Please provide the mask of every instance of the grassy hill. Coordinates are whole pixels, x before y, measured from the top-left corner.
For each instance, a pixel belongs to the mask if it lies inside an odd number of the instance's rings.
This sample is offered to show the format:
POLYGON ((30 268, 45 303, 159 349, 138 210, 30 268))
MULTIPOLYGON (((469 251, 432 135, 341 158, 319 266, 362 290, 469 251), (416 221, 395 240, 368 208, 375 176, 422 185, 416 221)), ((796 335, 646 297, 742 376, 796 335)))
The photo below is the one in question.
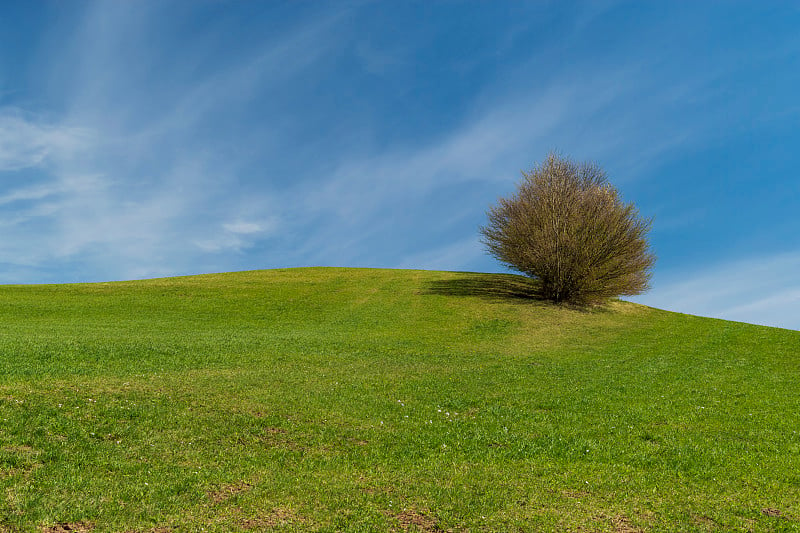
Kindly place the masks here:
POLYGON ((395 531, 627 531, 800 530, 800 332, 680 315, 622 302, 592 312, 556 307, 528 298, 524 280, 515 276, 421 271, 311 268, 249 272, 117 283, 0 287, 0 531, 239 531, 244 530, 395 531))

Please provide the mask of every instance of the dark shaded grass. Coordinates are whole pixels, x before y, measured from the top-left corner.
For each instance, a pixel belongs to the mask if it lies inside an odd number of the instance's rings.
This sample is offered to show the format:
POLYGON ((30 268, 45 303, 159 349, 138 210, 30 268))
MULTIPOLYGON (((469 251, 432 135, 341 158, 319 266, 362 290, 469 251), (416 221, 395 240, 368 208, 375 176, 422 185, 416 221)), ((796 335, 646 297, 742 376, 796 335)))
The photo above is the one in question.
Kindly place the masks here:
POLYGON ((492 276, 466 273, 457 277, 430 281, 425 286, 424 294, 450 296, 469 296, 480 297, 492 301, 518 301, 526 303, 545 303, 545 299, 541 296, 540 285, 536 280, 517 275, 507 274, 496 274, 492 276))

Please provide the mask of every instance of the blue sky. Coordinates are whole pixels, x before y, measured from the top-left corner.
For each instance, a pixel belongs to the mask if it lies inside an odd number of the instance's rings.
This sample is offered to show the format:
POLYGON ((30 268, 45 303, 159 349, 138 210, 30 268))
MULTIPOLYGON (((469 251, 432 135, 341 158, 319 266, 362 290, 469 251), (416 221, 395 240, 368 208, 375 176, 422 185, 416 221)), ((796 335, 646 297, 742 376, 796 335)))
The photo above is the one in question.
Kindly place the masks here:
POLYGON ((210 272, 313 265, 503 271, 481 246, 477 231, 489 206, 514 190, 521 174, 552 150, 602 165, 625 198, 655 220, 650 241, 659 258, 650 292, 633 300, 652 306, 694 314, 800 329, 800 30, 800 8, 796 2, 245 2, 162 1, 4 2, 0 8, 0 284, 116 280, 210 272))

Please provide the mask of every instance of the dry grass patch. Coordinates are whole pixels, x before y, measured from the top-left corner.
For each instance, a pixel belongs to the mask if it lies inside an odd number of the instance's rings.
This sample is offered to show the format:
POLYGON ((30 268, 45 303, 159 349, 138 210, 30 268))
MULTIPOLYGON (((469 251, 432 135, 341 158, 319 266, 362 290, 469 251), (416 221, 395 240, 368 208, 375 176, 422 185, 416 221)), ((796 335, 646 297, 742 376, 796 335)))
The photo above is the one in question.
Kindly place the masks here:
POLYGON ((236 483, 224 485, 220 489, 208 492, 207 495, 210 500, 215 504, 222 503, 234 496, 240 493, 248 491, 252 488, 252 484, 242 481, 236 483))
POLYGON ((642 530, 633 526, 628 518, 624 515, 620 515, 611 518, 611 522, 614 529, 615 533, 642 533, 642 530))
POLYGON ((692 518, 693 523, 707 530, 713 530, 717 528, 716 522, 711 518, 707 516, 703 515, 693 515, 692 518))
POLYGON ((387 513, 399 522, 400 528, 404 531, 418 531, 427 532, 442 531, 438 525, 438 521, 426 511, 422 511, 414 509, 406 509, 399 513, 387 513))
POLYGON ((266 515, 254 518, 243 519, 240 524, 242 528, 249 530, 261 530, 269 528, 281 527, 290 525, 293 526, 299 526, 307 523, 306 519, 298 514, 293 510, 289 508, 280 507, 274 509, 266 515))
POLYGON ((42 531, 46 533, 59 533, 63 532, 86 533, 94 529, 94 525, 90 522, 79 522, 75 523, 60 523, 55 525, 42 527, 42 531))

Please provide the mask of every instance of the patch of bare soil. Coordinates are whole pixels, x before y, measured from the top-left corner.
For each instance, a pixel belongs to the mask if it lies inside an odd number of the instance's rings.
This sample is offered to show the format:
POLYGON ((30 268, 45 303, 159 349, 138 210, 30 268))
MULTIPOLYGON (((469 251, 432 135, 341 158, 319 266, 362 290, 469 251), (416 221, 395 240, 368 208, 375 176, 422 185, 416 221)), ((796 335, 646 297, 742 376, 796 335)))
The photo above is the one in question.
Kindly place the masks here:
POLYGON ((412 509, 408 509, 399 513, 390 515, 398 520, 403 531, 411 530, 415 531, 430 532, 441 531, 435 518, 424 512, 412 509))
MULTIPOLYGON (((638 528, 633 525, 628 517, 624 515, 618 515, 610 516, 605 513, 600 513, 594 516, 594 520, 600 520, 605 522, 609 522, 615 533, 643 533, 644 530, 638 528)), ((578 531, 586 531, 585 527, 580 527, 578 531)), ((595 529, 591 529, 590 531, 595 531, 595 529)))
POLYGON ((292 509, 286 508, 275 508, 269 514, 255 518, 250 518, 242 520, 241 525, 244 529, 251 530, 259 530, 281 526, 290 525, 299 525, 305 523, 305 519, 297 514, 292 509))
POLYGON ((636 528, 632 525, 627 517, 623 515, 619 515, 611 518, 612 524, 616 533, 642 533, 642 530, 636 528))
POLYGON ((2 451, 10 453, 20 454, 23 455, 28 454, 32 454, 37 453, 32 446, 22 444, 24 445, 11 445, 3 447, 2 451))
POLYGON ((237 483, 226 485, 217 490, 209 492, 207 494, 214 504, 222 503, 235 495, 249 490, 252 488, 252 484, 242 481, 237 483))
POLYGON ((76 523, 62 523, 51 526, 46 526, 42 528, 42 531, 46 533, 61 533, 65 532, 82 533, 86 533, 94 529, 94 525, 89 522, 80 522, 76 523))
POLYGON ((305 450, 302 446, 293 440, 288 435, 288 431, 282 428, 274 427, 266 427, 258 438, 260 442, 268 446, 276 448, 281 448, 296 451, 305 450))
POLYGON ((716 522, 711 518, 704 515, 693 515, 692 521, 699 526, 703 527, 707 530, 714 530, 717 526, 716 522))

